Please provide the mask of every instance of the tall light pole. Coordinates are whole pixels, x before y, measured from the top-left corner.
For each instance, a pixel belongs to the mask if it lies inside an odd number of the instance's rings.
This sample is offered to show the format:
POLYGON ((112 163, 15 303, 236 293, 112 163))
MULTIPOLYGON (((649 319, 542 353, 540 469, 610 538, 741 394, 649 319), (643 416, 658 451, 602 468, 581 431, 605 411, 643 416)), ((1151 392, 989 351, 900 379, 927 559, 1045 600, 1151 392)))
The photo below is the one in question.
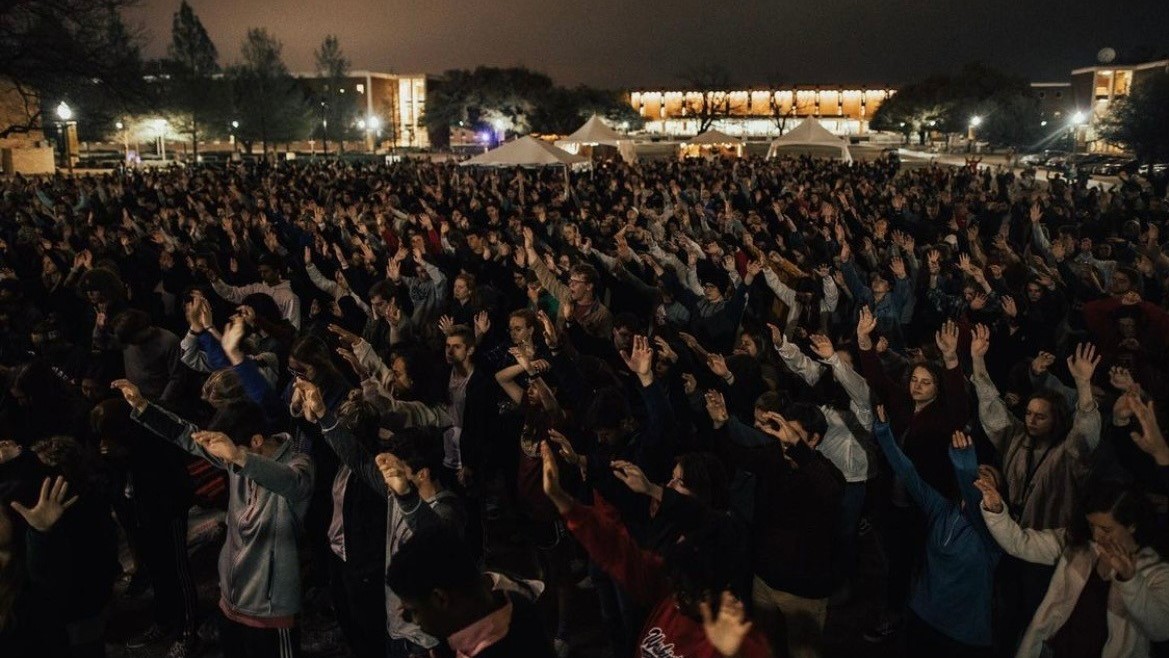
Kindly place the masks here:
POLYGON ((1079 136, 1080 128, 1086 121, 1086 116, 1084 112, 1080 111, 1075 111, 1072 116, 1069 124, 1069 128, 1071 139, 1071 151, 1073 154, 1077 152, 1079 143, 1079 136))
POLYGON ((229 132, 230 142, 232 146, 233 157, 237 151, 237 139, 235 134, 238 129, 240 124, 238 120, 232 120, 230 125, 231 129, 229 132))
POLYGON ((375 134, 380 137, 381 125, 381 121, 379 117, 371 115, 366 122, 366 124, 368 131, 368 140, 371 153, 376 153, 377 140, 374 139, 375 134))
POLYGON ((983 117, 976 115, 970 118, 968 126, 968 135, 967 152, 971 152, 974 146, 975 134, 975 129, 981 125, 983 117))
POLYGON ((65 101, 60 102, 55 111, 59 121, 58 127, 62 143, 62 155, 71 177, 74 171, 73 157, 71 145, 71 128, 75 125, 73 121, 74 113, 72 109, 65 101))
POLYGON ((128 163, 128 132, 124 123, 118 120, 115 125, 122 138, 123 144, 123 162, 128 163))

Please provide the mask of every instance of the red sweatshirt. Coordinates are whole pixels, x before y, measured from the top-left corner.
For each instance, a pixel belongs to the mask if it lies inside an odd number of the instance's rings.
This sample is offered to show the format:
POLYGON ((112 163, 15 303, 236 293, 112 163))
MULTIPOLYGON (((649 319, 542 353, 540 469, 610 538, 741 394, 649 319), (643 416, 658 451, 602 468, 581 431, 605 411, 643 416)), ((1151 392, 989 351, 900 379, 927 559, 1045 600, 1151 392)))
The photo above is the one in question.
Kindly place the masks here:
MULTIPOLYGON (((720 653, 708 642, 701 622, 679 612, 666 580, 661 557, 638 546, 622 524, 593 507, 577 504, 564 515, 569 529, 598 565, 640 603, 652 607, 638 640, 638 658, 722 658, 720 653)), ((756 628, 751 629, 738 654, 742 658, 764 658, 771 655, 764 635, 756 628)))

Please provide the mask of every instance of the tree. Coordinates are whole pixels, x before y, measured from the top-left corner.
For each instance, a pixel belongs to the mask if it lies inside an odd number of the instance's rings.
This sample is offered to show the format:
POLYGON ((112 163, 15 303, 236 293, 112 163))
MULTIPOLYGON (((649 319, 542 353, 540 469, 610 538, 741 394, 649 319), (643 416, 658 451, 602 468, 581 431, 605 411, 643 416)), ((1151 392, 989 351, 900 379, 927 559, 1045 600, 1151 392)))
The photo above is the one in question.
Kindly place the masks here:
POLYGON ((690 107, 699 123, 698 135, 707 132, 714 122, 729 117, 737 108, 733 107, 730 93, 732 85, 730 73, 725 67, 718 63, 706 62, 694 66, 682 73, 679 77, 687 86, 699 94, 699 100, 696 106, 690 107))
POLYGON ((1117 102, 1103 125, 1102 134, 1107 139, 1132 149, 1139 160, 1148 163, 1169 161, 1169 73, 1161 72, 1137 81, 1133 86, 1130 95, 1117 102))
POLYGON ((198 156, 198 142, 202 129, 215 118, 220 118, 223 103, 225 99, 223 85, 216 75, 220 72, 217 50, 200 20, 187 2, 183 0, 172 21, 172 40, 168 49, 170 74, 165 77, 165 96, 168 106, 173 109, 172 122, 177 132, 190 136, 194 158, 198 156))
POLYGON ((964 66, 957 75, 936 75, 905 86, 883 103, 873 117, 871 127, 877 130, 890 130, 905 133, 918 132, 924 144, 926 133, 932 130, 948 133, 965 134, 973 117, 978 116, 983 120, 976 133, 978 139, 998 144, 1026 147, 1034 146, 1041 137, 1040 108, 1025 80, 980 63, 972 63, 964 66))
POLYGON ((570 133, 580 127, 581 123, 594 114, 598 115, 624 130, 641 128, 645 121, 624 99, 623 95, 618 92, 580 85, 574 88, 554 87, 545 92, 537 101, 537 106, 532 119, 532 127, 536 132, 563 134, 570 133))
POLYGON ((0 85, 5 111, 0 120, 0 138, 42 129, 52 121, 44 114, 62 100, 67 100, 79 113, 80 120, 86 122, 96 117, 103 121, 120 107, 131 109, 145 102, 147 91, 141 74, 140 37, 128 30, 118 12, 131 5, 134 0, 10 0, 0 4, 0 85))
POLYGON ((289 73, 281 57, 282 44, 262 28, 250 28, 241 47, 241 63, 229 69, 235 109, 239 124, 236 135, 250 152, 253 141, 260 141, 263 153, 267 153, 269 144, 292 141, 308 135, 308 114, 306 110, 304 93, 289 73))
POLYGON ((330 136, 335 137, 338 141, 340 153, 344 154, 344 140, 350 135, 357 111, 355 102, 356 96, 352 94, 345 94, 343 90, 350 68, 350 60, 343 54, 336 35, 327 35, 315 55, 316 69, 321 81, 320 89, 315 99, 319 122, 314 129, 314 134, 319 135, 324 143, 324 151, 327 156, 330 136))
POLYGON ((450 70, 428 91, 427 108, 422 118, 428 129, 441 129, 456 125, 468 126, 477 130, 488 130, 495 134, 524 134, 531 131, 533 119, 541 102, 547 99, 553 88, 552 80, 546 75, 521 67, 504 68, 480 67, 473 71, 463 70, 450 70))

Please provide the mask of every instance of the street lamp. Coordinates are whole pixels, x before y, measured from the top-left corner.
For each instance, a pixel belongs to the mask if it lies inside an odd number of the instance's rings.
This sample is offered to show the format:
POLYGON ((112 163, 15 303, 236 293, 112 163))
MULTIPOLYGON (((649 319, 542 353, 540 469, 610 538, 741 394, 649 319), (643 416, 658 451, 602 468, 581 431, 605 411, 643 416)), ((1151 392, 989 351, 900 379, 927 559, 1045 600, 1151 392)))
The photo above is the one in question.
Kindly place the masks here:
POLYGON ((128 132, 124 123, 124 122, 120 121, 116 121, 115 126, 121 135, 123 143, 123 162, 127 163, 129 158, 128 151, 128 132))
POLYGON ((238 120, 232 120, 230 124, 231 129, 229 131, 229 140, 232 147, 232 160, 234 161, 237 150, 237 140, 235 132, 238 130, 240 124, 238 120))
POLYGON ((74 113, 72 109, 65 101, 61 101, 55 110, 56 115, 59 121, 58 123, 59 133, 62 144, 62 156, 71 176, 74 170, 71 143, 72 130, 75 124, 73 122, 74 113))
POLYGON ((975 129, 981 125, 983 120, 981 116, 976 115, 971 117, 968 128, 968 135, 967 152, 971 152, 973 148, 975 137, 975 129))
POLYGON ((1081 126, 1085 124, 1087 117, 1083 111, 1075 111, 1071 117, 1069 125, 1069 130, 1071 141, 1071 151, 1075 153, 1080 142, 1079 135, 1081 126))
POLYGON ((165 142, 166 133, 169 123, 166 119, 158 119, 154 122, 158 132, 157 143, 161 162, 165 164, 166 160, 165 142))

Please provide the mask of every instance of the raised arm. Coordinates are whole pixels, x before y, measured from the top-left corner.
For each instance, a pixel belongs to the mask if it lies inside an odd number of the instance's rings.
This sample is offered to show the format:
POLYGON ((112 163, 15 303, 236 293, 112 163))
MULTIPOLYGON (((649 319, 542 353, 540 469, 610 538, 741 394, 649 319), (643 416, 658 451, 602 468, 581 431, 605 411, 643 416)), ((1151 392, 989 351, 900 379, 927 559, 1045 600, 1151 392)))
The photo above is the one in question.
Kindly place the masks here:
POLYGON ((880 419, 874 426, 874 434, 881 449, 897 477, 904 485, 907 491, 914 500, 931 519, 944 512, 948 503, 942 496, 922 479, 911 461, 905 455, 897 444, 888 422, 882 417, 883 409, 878 406, 878 415, 880 419))

